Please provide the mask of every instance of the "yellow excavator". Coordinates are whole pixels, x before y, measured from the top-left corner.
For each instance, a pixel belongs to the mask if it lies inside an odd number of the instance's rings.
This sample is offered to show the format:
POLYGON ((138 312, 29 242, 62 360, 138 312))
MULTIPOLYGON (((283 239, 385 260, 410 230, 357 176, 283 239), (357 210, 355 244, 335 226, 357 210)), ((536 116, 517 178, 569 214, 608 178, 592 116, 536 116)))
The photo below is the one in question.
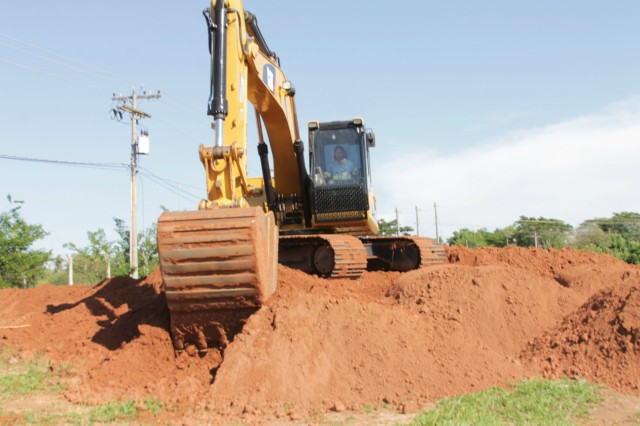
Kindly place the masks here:
POLYGON ((357 278, 366 270, 389 270, 406 271, 444 262, 444 248, 432 239, 406 236, 379 237, 375 211, 375 196, 372 188, 369 149, 375 146, 375 137, 361 118, 328 122, 311 121, 308 125, 309 169, 306 168, 303 143, 300 137, 294 99, 295 87, 283 74, 278 56, 268 47, 254 15, 244 9, 241 0, 211 0, 211 6, 203 11, 208 29, 211 60, 211 75, 208 114, 213 117, 214 146, 200 146, 199 155, 205 170, 207 195, 195 211, 163 213, 158 222, 158 245, 162 278, 171 320, 171 332, 175 350, 182 350, 193 344, 199 351, 224 347, 242 327, 247 318, 263 305, 276 288, 278 263, 329 278, 357 278), (257 149, 263 176, 247 177, 247 122, 249 103, 254 107, 258 138, 257 149), (273 163, 271 169, 269 147, 273 163))

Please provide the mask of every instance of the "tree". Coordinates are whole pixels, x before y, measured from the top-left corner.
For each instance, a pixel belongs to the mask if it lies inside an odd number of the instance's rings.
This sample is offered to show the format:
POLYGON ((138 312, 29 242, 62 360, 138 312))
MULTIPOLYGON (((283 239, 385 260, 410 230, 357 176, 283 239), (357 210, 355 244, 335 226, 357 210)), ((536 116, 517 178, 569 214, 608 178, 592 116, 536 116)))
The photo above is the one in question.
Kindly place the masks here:
POLYGON ((614 213, 611 218, 600 218, 584 221, 578 228, 576 232, 576 237, 573 247, 580 249, 611 254, 617 258, 628 263, 636 264, 640 264, 640 214, 631 212, 623 212, 621 213, 614 213))
POLYGON ((453 232, 453 234, 447 241, 449 245, 460 245, 472 248, 480 247, 484 246, 503 247, 512 243, 515 231, 513 226, 508 226, 508 227, 496 230, 491 232, 483 228, 475 231, 465 228, 453 232))
POLYGON ((506 227, 498 229, 491 233, 487 233, 485 236, 486 241, 489 246, 500 247, 504 247, 515 243, 514 234, 515 236, 515 229, 514 225, 510 225, 506 227))
POLYGON ((485 235, 487 231, 483 229, 475 231, 465 228, 455 231, 454 231, 453 235, 446 241, 450 245, 455 245, 464 246, 470 248, 474 248, 478 247, 487 246, 488 244, 486 240, 485 235))
POLYGON ((623 212, 619 213, 614 213, 611 218, 600 218, 587 221, 585 223, 591 223, 596 224, 605 234, 617 234, 627 239, 636 240, 636 241, 640 240, 640 214, 632 212, 623 212))
POLYGON ((543 217, 537 218, 521 216, 519 220, 515 222, 513 236, 516 240, 517 245, 527 247, 560 248, 567 245, 569 236, 570 236, 574 227, 560 220, 544 218, 543 217))
MULTIPOLYGON (((138 233, 138 268, 140 276, 149 275, 158 264, 157 233, 157 223, 153 223, 149 228, 145 229, 138 233)), ((129 275, 131 271, 129 266, 130 246, 130 231, 124 219, 114 218, 116 229, 119 239, 114 243, 119 257, 122 261, 118 270, 118 275, 129 275)))
POLYGON ((611 235, 607 234, 598 224, 597 222, 589 220, 584 222, 576 229, 575 236, 574 246, 578 248, 583 248, 587 246, 604 247, 609 247, 611 244, 611 235))
POLYGON ((138 250, 139 272, 142 276, 150 274, 157 265, 158 263, 157 232, 157 223, 153 223, 155 224, 139 233, 138 240, 138 250))
POLYGON ((631 264, 640 264, 640 243, 632 240, 626 239, 620 234, 612 236, 611 246, 609 248, 611 254, 624 261, 631 264))
POLYGON ((38 283, 44 283, 56 285, 68 285, 68 273, 66 261, 60 254, 50 259, 45 269, 45 273, 38 281, 38 283))
MULTIPOLYGON (((21 206, 19 205, 8 210, 0 213, 0 287, 16 287, 32 285, 45 271, 45 263, 49 261, 51 255, 50 251, 32 249, 33 244, 47 235, 42 226, 29 224, 22 218, 20 210, 21 206)), ((8 195, 9 203, 15 204, 8 195)))
POLYGON ((76 278, 78 282, 92 283, 100 281, 105 278, 111 278, 112 267, 116 261, 116 257, 113 249, 115 242, 107 240, 105 230, 100 228, 96 231, 88 231, 87 236, 90 243, 84 247, 79 247, 73 243, 68 243, 63 246, 72 250, 76 253, 74 257, 74 270, 79 272, 76 278))
POLYGON ((119 275, 129 275, 131 271, 128 263, 130 247, 130 235, 129 230, 124 220, 118 218, 114 218, 115 225, 116 229, 116 233, 118 234, 119 238, 116 243, 118 254, 120 258, 124 259, 126 266, 125 270, 119 271, 118 272, 119 275))
POLYGON ((447 239, 450 245, 462 245, 472 248, 484 246, 503 247, 515 243, 520 246, 526 247, 530 247, 537 246, 548 248, 552 247, 558 248, 565 246, 573 228, 569 225, 559 220, 553 219, 537 218, 539 219, 521 216, 519 220, 512 225, 503 228, 499 228, 492 232, 482 229, 475 231, 464 228, 454 232, 451 238, 447 239))
MULTIPOLYGON (((80 247, 72 243, 65 244, 66 247, 74 251, 74 269, 76 281, 86 283, 93 283, 98 282, 108 277, 118 275, 122 276, 131 274, 129 259, 129 232, 124 220, 114 218, 116 232, 119 238, 115 240, 108 240, 105 231, 101 228, 96 231, 88 231, 87 235, 89 242, 88 246, 80 247)), ((138 267, 141 275, 149 275, 158 264, 158 254, 156 238, 157 225, 155 222, 152 226, 138 233, 138 267)))
POLYGON ((398 235, 398 230, 400 235, 407 236, 414 232, 414 228, 407 226, 398 226, 397 220, 386 221, 383 219, 378 220, 379 231, 379 235, 386 236, 393 236, 398 235))

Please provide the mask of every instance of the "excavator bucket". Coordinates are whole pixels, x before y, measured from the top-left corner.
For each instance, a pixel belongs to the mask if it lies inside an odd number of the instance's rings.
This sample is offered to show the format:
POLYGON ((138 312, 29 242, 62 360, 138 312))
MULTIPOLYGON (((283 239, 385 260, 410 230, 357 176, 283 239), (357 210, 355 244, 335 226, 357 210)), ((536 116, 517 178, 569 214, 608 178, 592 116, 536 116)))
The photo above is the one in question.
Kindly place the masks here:
POLYGON ((158 247, 163 284, 171 319, 171 331, 174 347, 180 351, 190 344, 205 352, 210 347, 223 348, 243 326, 246 319, 260 307, 276 289, 278 230, 271 213, 265 213, 259 208, 220 208, 218 209, 183 212, 167 212, 160 217, 158 223, 158 247))

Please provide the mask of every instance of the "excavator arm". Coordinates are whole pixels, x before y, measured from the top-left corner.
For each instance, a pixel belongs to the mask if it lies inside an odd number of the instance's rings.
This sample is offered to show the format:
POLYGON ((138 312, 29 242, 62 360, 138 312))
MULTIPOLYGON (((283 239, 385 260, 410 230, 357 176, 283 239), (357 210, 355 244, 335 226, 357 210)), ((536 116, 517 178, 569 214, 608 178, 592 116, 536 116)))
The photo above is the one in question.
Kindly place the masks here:
POLYGON ((161 271, 171 319, 171 329, 174 346, 178 351, 192 345, 202 352, 212 347, 223 348, 242 327, 246 318, 258 309, 275 290, 278 246, 278 228, 273 210, 279 208, 268 162, 268 148, 262 137, 258 146, 263 170, 262 184, 255 184, 260 179, 249 179, 246 174, 248 102, 254 105, 260 133, 262 120, 272 148, 278 193, 300 193, 300 180, 294 148, 298 140, 293 87, 286 79, 274 54, 266 50, 254 17, 245 13, 240 0, 213 0, 210 9, 204 12, 209 32, 209 44, 211 55, 211 93, 207 111, 213 118, 214 146, 200 146, 200 158, 206 171, 207 199, 200 203, 198 212, 165 212, 158 221, 158 245, 161 271))
MULTIPOLYGON (((263 167, 263 186, 258 188, 250 183, 246 173, 248 103, 253 104, 260 136, 263 122, 272 152, 274 176, 278 194, 302 194, 301 182, 293 145, 300 140, 294 99, 295 91, 293 84, 286 79, 275 53, 269 50, 259 29, 255 16, 244 11, 241 0, 213 1, 210 9, 204 11, 209 31, 209 40, 211 55, 211 91, 208 113, 214 117, 215 146, 200 146, 200 157, 206 172, 208 198, 199 208, 257 206, 262 201, 267 204, 268 211, 277 207, 269 167, 263 167)), ((261 135, 259 150, 261 161, 268 160, 266 143, 261 135)))

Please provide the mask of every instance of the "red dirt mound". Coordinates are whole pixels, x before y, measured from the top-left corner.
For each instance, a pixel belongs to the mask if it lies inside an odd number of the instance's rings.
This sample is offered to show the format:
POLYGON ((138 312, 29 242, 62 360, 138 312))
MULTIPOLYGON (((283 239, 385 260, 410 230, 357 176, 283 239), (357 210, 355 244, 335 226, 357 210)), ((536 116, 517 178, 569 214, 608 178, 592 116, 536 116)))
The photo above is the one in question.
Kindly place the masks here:
POLYGON ((92 287, 42 287, 33 290, 0 290, 0 344, 29 352, 45 351, 51 360, 71 363, 76 379, 65 392, 70 400, 95 402, 123 398, 143 399, 151 396, 190 412, 194 423, 220 422, 241 416, 246 421, 285 416, 295 418, 312 411, 380 405, 402 408, 535 375, 579 374, 623 390, 637 391, 638 377, 623 371, 640 371, 637 353, 640 324, 639 269, 608 256, 570 250, 533 250, 518 248, 471 250, 455 247, 448 249, 449 264, 403 274, 378 272, 366 273, 361 279, 329 281, 279 266, 279 288, 267 304, 248 320, 243 330, 222 354, 212 351, 206 356, 174 355, 168 330, 168 316, 157 272, 143 280, 116 278, 92 287))
POLYGON ((558 327, 549 330, 532 342, 522 354, 522 358, 548 377, 555 378, 566 376, 575 377, 583 377, 606 384, 612 388, 623 391, 632 390, 638 392, 640 383, 640 292, 639 288, 640 272, 632 273, 628 272, 610 288, 597 293, 578 309, 567 316, 558 327))

